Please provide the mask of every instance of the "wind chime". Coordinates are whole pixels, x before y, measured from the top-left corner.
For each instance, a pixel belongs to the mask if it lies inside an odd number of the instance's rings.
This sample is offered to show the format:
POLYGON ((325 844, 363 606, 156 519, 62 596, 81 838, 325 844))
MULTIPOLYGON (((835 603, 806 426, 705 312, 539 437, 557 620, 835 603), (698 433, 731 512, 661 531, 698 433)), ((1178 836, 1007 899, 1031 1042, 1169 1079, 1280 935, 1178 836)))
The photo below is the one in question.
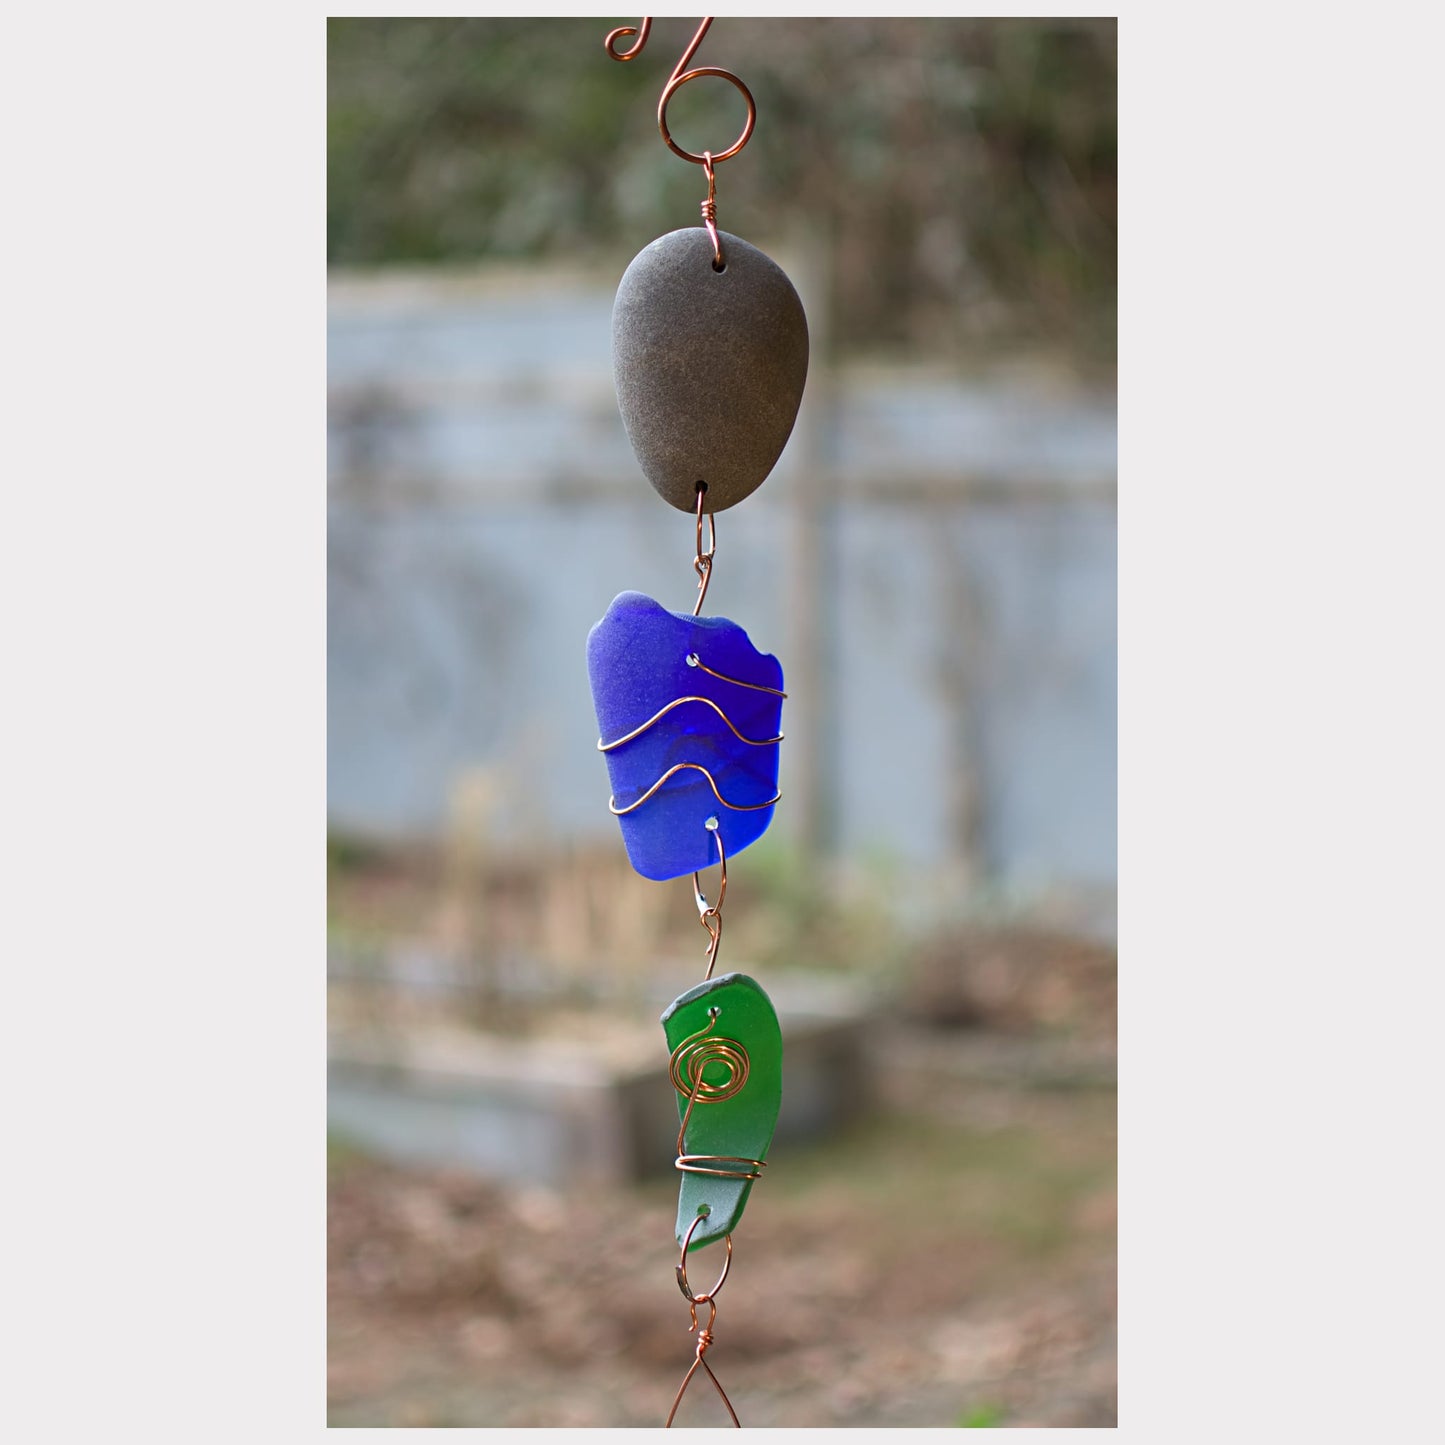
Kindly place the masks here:
MULTIPOLYGON (((713 21, 705 17, 662 92, 657 111, 661 137, 676 156, 703 167, 708 182, 701 226, 674 231, 648 244, 627 267, 616 296, 612 321, 614 376, 623 422, 641 469, 662 499, 694 518, 696 600, 691 612, 673 612, 637 591, 620 593, 589 635, 587 653, 592 694, 617 818, 631 864, 643 877, 660 882, 691 875, 700 920, 708 936, 704 979, 675 998, 662 1015, 680 1121, 674 1166, 682 1173, 676 1225, 677 1281, 690 1312, 696 1352, 667 1417, 668 1426, 699 1367, 711 1378, 735 1426, 740 1422, 706 1357, 732 1256, 732 1233, 764 1168, 780 1106, 782 1046, 778 1017, 763 987, 742 972, 715 975, 729 860, 765 833, 781 795, 777 785, 784 674, 776 658, 759 651, 736 622, 702 613, 716 554, 716 513, 744 501, 769 475, 791 434, 806 380, 809 338, 804 310, 786 274, 761 251, 716 226, 716 166, 740 153, 757 118, 753 97, 738 76, 717 67, 687 68, 713 21), (706 75, 734 84, 747 103, 747 120, 737 140, 724 151, 693 154, 676 144, 667 126, 668 102, 683 85, 706 75), (725 1249, 716 1281, 700 1293, 689 1283, 688 1255, 720 1241, 725 1249), (715 902, 703 893, 701 874, 715 863, 720 870, 715 902)), ((652 21, 608 33, 604 45, 613 60, 629 61, 643 51, 652 21), (633 46, 620 52, 616 43, 635 34, 633 46)))

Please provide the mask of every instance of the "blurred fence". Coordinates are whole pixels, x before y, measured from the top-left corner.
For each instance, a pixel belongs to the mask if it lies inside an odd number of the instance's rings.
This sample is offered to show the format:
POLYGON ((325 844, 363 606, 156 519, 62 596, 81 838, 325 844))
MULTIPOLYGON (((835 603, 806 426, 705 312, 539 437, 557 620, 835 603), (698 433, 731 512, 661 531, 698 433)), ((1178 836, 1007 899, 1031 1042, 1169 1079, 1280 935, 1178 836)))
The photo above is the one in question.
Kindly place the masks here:
MULTIPOLYGON (((1116 693, 1116 438, 1113 394, 1087 395, 1037 377, 972 380, 916 368, 825 368, 815 356, 801 418, 775 474, 746 504, 721 514, 709 611, 732 616, 783 662, 788 688, 777 831, 812 852, 884 861, 1022 892, 1064 888, 1111 895, 1115 879, 1116 693)), ((454 274, 333 274, 329 294, 329 472, 328 806, 332 827, 387 839, 438 836, 463 799, 481 814, 492 845, 536 848, 614 835, 583 660, 587 632, 619 590, 636 589, 688 610, 694 599, 691 520, 658 500, 633 461, 616 407, 610 372, 610 308, 617 278, 534 268, 454 274)), ((794 278, 817 336, 827 324, 807 260, 767 247, 794 278)))

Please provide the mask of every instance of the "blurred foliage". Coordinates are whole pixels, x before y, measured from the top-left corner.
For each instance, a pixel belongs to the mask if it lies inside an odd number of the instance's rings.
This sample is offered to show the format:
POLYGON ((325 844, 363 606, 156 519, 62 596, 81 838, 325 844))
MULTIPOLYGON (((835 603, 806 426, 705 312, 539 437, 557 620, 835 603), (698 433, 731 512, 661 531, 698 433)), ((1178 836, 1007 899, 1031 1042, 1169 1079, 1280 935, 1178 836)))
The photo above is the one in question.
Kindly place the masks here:
MULTIPOLYGON (((761 241, 798 237, 830 251, 833 345, 845 352, 901 350, 967 359, 999 347, 1053 350, 1084 364, 1112 361, 1116 278, 1116 21, 1109 19, 719 19, 693 61, 733 69, 753 90, 759 121, 749 147, 717 171, 721 227, 761 241)), ((624 66, 606 58, 602 40, 616 19, 331 19, 329 23, 329 260, 340 265, 546 257, 622 264, 652 236, 697 222, 704 177, 664 148, 654 123, 657 98, 697 22, 659 19, 642 54, 624 66)), ((672 133, 688 149, 724 149, 741 129, 744 102, 728 84, 705 78, 680 89, 668 110, 672 133)))
POLYGON ((958 1421, 959 1427, 976 1428, 994 1428, 1002 1423, 1002 1413, 997 1407, 990 1404, 981 1404, 965 1412, 958 1421))

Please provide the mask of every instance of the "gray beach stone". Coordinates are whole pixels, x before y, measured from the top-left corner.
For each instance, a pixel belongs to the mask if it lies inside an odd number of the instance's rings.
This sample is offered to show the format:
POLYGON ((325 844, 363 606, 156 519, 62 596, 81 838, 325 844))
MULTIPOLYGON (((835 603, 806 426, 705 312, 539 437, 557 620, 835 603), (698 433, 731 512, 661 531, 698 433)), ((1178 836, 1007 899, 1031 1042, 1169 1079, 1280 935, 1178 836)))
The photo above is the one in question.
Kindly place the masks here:
POLYGON ((714 272, 712 243, 704 226, 664 234, 641 251, 627 267, 616 295, 612 324, 614 380, 627 435, 644 474, 663 498, 688 514, 695 511, 697 481, 707 482, 705 510, 712 513, 731 507, 752 493, 769 475, 791 434, 803 393, 808 365, 808 330, 802 305, 786 274, 761 251, 729 233, 719 232, 726 269, 714 272))

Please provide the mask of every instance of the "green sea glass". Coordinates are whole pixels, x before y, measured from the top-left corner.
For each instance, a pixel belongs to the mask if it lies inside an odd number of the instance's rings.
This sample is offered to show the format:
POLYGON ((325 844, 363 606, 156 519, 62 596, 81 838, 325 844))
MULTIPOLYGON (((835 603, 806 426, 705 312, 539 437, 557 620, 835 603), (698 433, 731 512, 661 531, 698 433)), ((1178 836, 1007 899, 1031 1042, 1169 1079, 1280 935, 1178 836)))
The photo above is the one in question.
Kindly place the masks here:
MULTIPOLYGON (((733 972, 698 985, 677 997, 660 1018, 671 1053, 693 1038, 679 1069, 685 1087, 676 1095, 680 1122, 687 1112, 690 1082, 698 1076, 687 1071, 694 1056, 703 1082, 690 1116, 682 1152, 694 1156, 728 1156, 764 1162, 775 1129, 781 1101, 782 1040, 777 1015, 767 995, 751 977, 733 972), (709 1093, 726 1091, 739 1074, 739 1053, 746 1055, 746 1079, 729 1097, 708 1098, 709 1093)), ((705 1167, 728 1170, 734 1177, 683 1171, 675 1234, 680 1245, 699 1214, 706 1216, 692 1236, 691 1251, 722 1238, 737 1226, 754 1181, 741 1176, 750 1166, 702 1161, 705 1167)))

